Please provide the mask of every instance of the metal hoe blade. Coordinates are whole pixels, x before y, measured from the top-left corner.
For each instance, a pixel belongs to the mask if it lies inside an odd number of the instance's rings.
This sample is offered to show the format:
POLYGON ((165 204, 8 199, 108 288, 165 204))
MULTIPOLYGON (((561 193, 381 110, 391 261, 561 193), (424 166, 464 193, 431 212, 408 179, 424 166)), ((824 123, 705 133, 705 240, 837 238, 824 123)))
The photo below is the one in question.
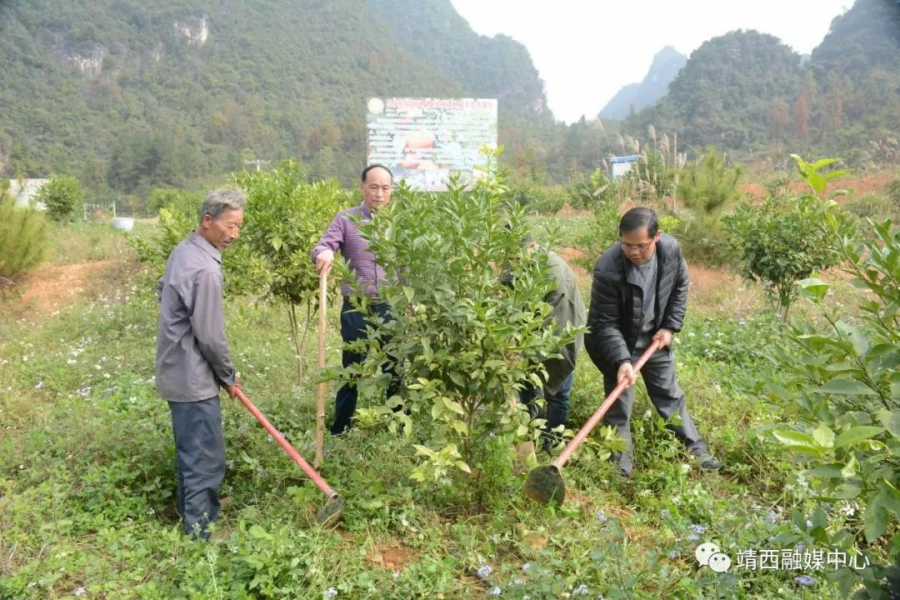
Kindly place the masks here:
POLYGON ((543 504, 551 503, 556 504, 560 504, 564 501, 565 495, 565 484, 559 469, 554 465, 535 468, 530 472, 524 486, 524 491, 527 496, 536 501, 543 504))
MULTIPOLYGON (((627 387, 627 383, 623 379, 612 391, 594 413, 566 446, 558 457, 549 466, 534 468, 529 474, 524 487, 525 494, 536 501, 545 504, 552 502, 559 504, 563 502, 565 495, 565 486, 561 473, 563 467, 575 451, 583 442, 604 416, 609 409, 627 387)), ((658 340, 654 340, 634 365, 634 372, 636 375, 662 343, 658 340)))
POLYGON ((328 498, 325 505, 317 511, 316 518, 317 522, 323 526, 328 526, 336 524, 341 518, 345 504, 344 498, 336 493, 328 496, 328 498))

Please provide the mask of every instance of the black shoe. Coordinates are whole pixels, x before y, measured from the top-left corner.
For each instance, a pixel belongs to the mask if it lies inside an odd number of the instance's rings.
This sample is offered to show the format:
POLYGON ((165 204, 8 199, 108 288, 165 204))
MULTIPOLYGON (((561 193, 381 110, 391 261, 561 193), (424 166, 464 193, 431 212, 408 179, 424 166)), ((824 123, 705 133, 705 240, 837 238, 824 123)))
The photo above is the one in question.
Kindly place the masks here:
POLYGON ((695 455, 696 460, 699 461, 700 468, 704 470, 712 470, 716 471, 721 470, 724 466, 723 464, 711 455, 707 453, 708 454, 695 455))
POLYGON ((701 468, 707 470, 721 470, 725 465, 719 461, 712 456, 707 456, 701 463, 701 468))
POLYGON ((721 462, 715 459, 709 452, 705 445, 704 445, 699 447, 690 449, 690 453, 693 459, 699 462, 700 468, 704 470, 720 470, 725 466, 721 462))
POLYGON ((616 470, 623 480, 628 480, 631 478, 633 469, 633 460, 628 456, 617 453, 613 453, 608 460, 616 466, 616 470))

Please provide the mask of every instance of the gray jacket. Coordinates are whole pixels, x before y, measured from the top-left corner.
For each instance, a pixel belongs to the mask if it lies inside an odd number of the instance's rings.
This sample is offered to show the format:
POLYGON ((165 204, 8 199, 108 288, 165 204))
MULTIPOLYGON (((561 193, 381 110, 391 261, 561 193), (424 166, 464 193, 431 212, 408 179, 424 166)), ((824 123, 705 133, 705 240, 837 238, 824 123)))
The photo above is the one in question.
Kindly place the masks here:
POLYGON ((192 233, 171 252, 163 277, 158 282, 160 312, 156 359, 156 385, 159 395, 168 401, 187 402, 203 400, 218 396, 220 384, 233 385, 235 381, 235 370, 232 364, 225 332, 225 320, 223 306, 223 283, 220 252, 196 232, 192 233))

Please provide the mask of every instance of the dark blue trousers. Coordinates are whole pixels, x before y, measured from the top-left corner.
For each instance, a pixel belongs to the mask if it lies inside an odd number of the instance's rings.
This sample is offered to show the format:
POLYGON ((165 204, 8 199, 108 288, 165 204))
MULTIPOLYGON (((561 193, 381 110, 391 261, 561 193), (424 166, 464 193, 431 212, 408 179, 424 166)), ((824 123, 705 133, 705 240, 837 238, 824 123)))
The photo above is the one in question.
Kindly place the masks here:
MULTIPOLYGON (((349 343, 366 337, 366 327, 369 322, 368 317, 377 316, 390 321, 390 307, 387 303, 371 304, 369 315, 365 315, 354 308, 346 295, 343 301, 341 313, 341 334, 344 342, 349 343)), ((349 381, 339 388, 336 395, 335 418, 330 430, 332 434, 338 435, 351 428, 358 397, 356 385, 349 381)), ((365 355, 344 350, 342 356, 342 364, 344 369, 353 364, 359 364, 365 359, 365 355)), ((395 381, 388 393, 389 398, 393 393, 397 386, 395 381)))
POLYGON ((224 440, 222 430, 219 397, 195 402, 169 402, 177 454, 177 508, 184 521, 184 530, 187 535, 193 535, 208 541, 209 535, 207 525, 216 519, 220 511, 219 494, 226 468, 224 440))
MULTIPOLYGON (((545 444, 553 442, 554 437, 550 431, 556 427, 567 423, 570 405, 570 396, 574 373, 570 373, 561 386, 557 393, 551 395, 545 388, 543 392, 546 402, 546 418, 547 422, 544 427, 543 439, 545 444)), ((533 385, 527 383, 520 392, 520 401, 529 407, 532 418, 538 417, 537 408, 535 402, 537 392, 533 385)))

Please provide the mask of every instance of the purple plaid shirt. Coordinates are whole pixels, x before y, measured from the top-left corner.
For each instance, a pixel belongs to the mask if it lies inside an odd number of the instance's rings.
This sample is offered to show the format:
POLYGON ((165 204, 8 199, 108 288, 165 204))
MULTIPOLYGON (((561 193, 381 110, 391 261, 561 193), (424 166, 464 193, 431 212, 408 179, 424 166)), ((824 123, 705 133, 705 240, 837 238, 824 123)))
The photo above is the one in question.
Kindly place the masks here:
MULTIPOLYGON (((339 212, 335 217, 318 243, 312 250, 311 257, 314 263, 319 253, 326 249, 336 252, 340 251, 355 274, 360 287, 368 297, 378 297, 378 282, 385 280, 385 274, 383 268, 375 263, 375 255, 368 250, 368 243, 363 240, 356 226, 347 216, 361 214, 361 221, 371 220, 371 212, 363 203, 356 207, 339 212)), ((344 296, 348 296, 352 293, 346 278, 342 283, 341 291, 344 296)))

